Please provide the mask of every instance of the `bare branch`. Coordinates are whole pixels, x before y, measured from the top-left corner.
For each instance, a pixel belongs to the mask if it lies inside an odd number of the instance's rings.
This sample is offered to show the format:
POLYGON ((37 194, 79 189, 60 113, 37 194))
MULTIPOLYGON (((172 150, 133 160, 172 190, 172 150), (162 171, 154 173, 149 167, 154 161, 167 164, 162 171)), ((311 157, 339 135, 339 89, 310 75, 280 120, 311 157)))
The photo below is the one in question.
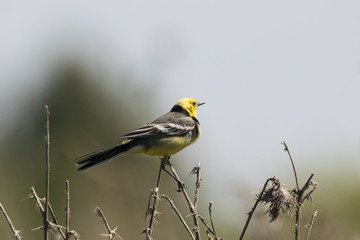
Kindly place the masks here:
POLYGON ((49 120, 49 116, 50 114, 49 109, 47 105, 45 105, 46 113, 46 196, 44 217, 43 221, 44 227, 44 240, 48 240, 48 224, 49 224, 48 219, 48 215, 49 197, 49 191, 50 185, 49 187, 50 173, 50 139, 49 120))
POLYGON ((65 181, 66 187, 66 197, 65 214, 65 222, 66 236, 66 240, 68 240, 70 236, 69 232, 70 210, 70 202, 69 185, 69 180, 67 180, 65 181))
POLYGON ((192 169, 191 174, 196 174, 197 177, 196 184, 194 199, 194 206, 196 212, 197 210, 197 208, 199 196, 199 191, 201 184, 201 179, 200 174, 201 166, 199 163, 192 169))
POLYGON ((213 203, 211 200, 209 203, 209 215, 212 228, 213 231, 215 235, 215 239, 217 240, 218 238, 215 227, 212 215, 212 207, 213 203))
MULTIPOLYGON (((44 219, 45 215, 45 211, 42 205, 41 201, 45 201, 44 200, 39 198, 34 188, 35 187, 31 187, 30 192, 31 190, 30 197, 34 199, 35 199, 36 203, 37 207, 38 206, 41 213, 44 219)), ((53 210, 51 206, 51 204, 49 204, 49 212, 52 217, 53 221, 51 222, 57 226, 59 226, 53 210)), ((66 239, 66 237, 62 229, 63 227, 61 228, 57 228, 60 234, 64 240, 66 239)), ((38 228, 32 229, 35 230, 43 229, 43 226, 38 228)))
POLYGON ((104 223, 106 229, 108 233, 107 234, 103 234, 103 236, 107 236, 109 240, 112 240, 115 236, 119 238, 120 240, 124 240, 123 239, 120 235, 116 233, 117 227, 115 227, 112 231, 102 211, 99 207, 96 207, 96 211, 97 215, 101 217, 104 223))
POLYGON ((307 224, 308 229, 307 234, 305 240, 308 240, 310 235, 311 230, 314 222, 314 220, 318 212, 319 211, 315 211, 314 214, 313 214, 311 219, 308 225, 307 224))
POLYGON ((306 200, 311 200, 312 198, 311 196, 314 191, 315 191, 317 187, 317 183, 316 182, 312 182, 311 180, 310 185, 314 186, 313 187, 309 192, 309 193, 306 194, 302 199, 301 203, 302 203, 306 200))
POLYGON ((0 204, 0 209, 4 216, 13 233, 16 240, 21 240, 20 231, 15 229, 15 228, 11 220, 1 203, 0 204))
POLYGON ((297 175, 296 170, 293 159, 292 158, 291 154, 287 145, 285 141, 282 141, 281 144, 285 147, 284 150, 285 151, 287 152, 291 162, 294 173, 294 175, 296 183, 297 188, 298 192, 300 190, 299 186, 298 179, 297 175))
MULTIPOLYGON (((197 209, 196 211, 195 207, 190 199, 190 198, 185 188, 180 188, 180 190, 183 194, 187 202, 192 216, 193 216, 194 226, 193 230, 195 234, 195 239, 197 240, 201 240, 200 233, 199 223, 197 209)), ((173 165, 170 165, 170 168, 173 175, 178 179, 180 179, 173 165)))
POLYGON ((30 189, 31 193, 30 194, 30 198, 34 198, 38 207, 39 207, 39 209, 42 215, 44 216, 44 213, 45 211, 42 205, 41 200, 38 196, 34 188, 35 187, 31 187, 30 189))
MULTIPOLYGON (((155 217, 158 213, 156 210, 157 204, 158 206, 159 193, 159 189, 157 186, 155 189, 150 192, 149 200, 148 201, 148 205, 145 216, 146 218, 149 214, 150 216, 149 225, 148 227, 149 231, 146 231, 146 234, 150 234, 151 236, 153 224, 156 223, 155 217)), ((160 169, 159 171, 161 171, 160 169)), ((160 175, 160 172, 159 173, 160 175)))
POLYGON ((210 234, 214 236, 215 236, 215 233, 212 228, 207 222, 206 219, 200 216, 199 217, 205 227, 206 228, 208 237, 211 237, 210 234))
POLYGON ((167 200, 174 211, 189 234, 192 240, 195 240, 195 238, 191 231, 191 230, 180 213, 171 199, 166 195, 162 194, 160 197, 165 199, 167 200))

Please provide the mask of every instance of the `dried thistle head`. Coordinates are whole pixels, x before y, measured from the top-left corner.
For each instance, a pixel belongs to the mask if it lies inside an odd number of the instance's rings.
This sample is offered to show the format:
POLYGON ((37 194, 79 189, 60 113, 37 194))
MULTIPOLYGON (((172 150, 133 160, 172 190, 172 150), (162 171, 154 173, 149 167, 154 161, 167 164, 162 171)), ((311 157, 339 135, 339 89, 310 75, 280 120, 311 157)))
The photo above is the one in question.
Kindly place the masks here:
POLYGON ((269 204, 268 210, 266 211, 269 215, 271 219, 270 222, 274 221, 281 215, 292 215, 295 211, 297 207, 297 197, 296 192, 285 187, 281 185, 279 178, 273 178, 269 181, 271 181, 271 185, 266 187, 266 189, 261 193, 257 194, 258 200, 265 205, 265 204, 269 204))

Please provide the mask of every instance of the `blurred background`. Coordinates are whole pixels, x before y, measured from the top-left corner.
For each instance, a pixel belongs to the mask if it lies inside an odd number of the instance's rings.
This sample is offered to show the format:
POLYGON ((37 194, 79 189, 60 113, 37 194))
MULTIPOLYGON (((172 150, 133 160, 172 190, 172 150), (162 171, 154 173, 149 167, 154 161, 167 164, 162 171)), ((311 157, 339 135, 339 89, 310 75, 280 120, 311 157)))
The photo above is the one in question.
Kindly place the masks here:
MULTIPOLYGON (((202 164, 202 185, 200 196, 200 213, 207 218, 208 201, 214 201, 214 218, 218 233, 226 239, 238 239, 256 193, 268 177, 276 176, 290 188, 296 187, 290 162, 280 143, 285 139, 293 156, 301 186, 313 172, 319 186, 313 195, 313 201, 305 204, 302 223, 306 224, 315 210, 319 211, 312 230, 312 239, 360 239, 360 110, 360 2, 356 1, 203 1, 183 1, 177 3, 164 1, 65 1, 3 1, 0 5, 0 109, 1 113, 0 122, 0 201, 6 209, 17 229, 21 229, 24 239, 40 239, 43 231, 31 231, 42 224, 41 215, 34 203, 28 198, 30 186, 34 186, 40 196, 45 195, 45 103, 50 107, 51 161, 50 200, 60 223, 64 225, 65 180, 70 179, 71 209, 71 228, 80 233, 82 239, 102 239, 101 234, 106 232, 102 223, 93 210, 98 206, 103 210, 112 228, 118 225, 118 233, 126 239, 145 239, 140 233, 148 224, 144 218, 150 190, 155 186, 159 161, 155 158, 136 156, 124 157, 85 172, 77 172, 74 160, 82 155, 108 147, 118 143, 117 137, 145 124, 168 111, 178 99, 188 96, 207 103, 197 111, 203 132, 198 142, 174 156, 172 161, 191 194, 196 180, 189 173, 196 163, 202 164)), ((285 217, 271 224, 263 210, 259 210, 247 232, 248 239, 288 239, 293 237, 294 218, 285 217)), ((187 239, 187 234, 164 200, 160 205, 160 215, 154 231, 154 239, 187 239)), ((187 217, 188 211, 181 194, 175 192, 177 185, 168 176, 162 175, 161 190, 172 198, 187 217)), ((0 222, 0 239, 12 239, 12 233, 2 216, 0 222)))

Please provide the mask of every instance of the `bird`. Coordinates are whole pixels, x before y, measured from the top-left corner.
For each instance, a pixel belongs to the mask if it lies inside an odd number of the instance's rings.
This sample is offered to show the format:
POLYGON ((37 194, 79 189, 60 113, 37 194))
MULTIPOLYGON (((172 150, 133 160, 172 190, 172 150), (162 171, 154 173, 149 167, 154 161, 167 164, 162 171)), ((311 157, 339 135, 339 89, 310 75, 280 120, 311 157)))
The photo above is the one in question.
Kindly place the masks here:
POLYGON ((107 149, 85 155, 77 159, 76 162, 79 170, 85 170, 126 154, 142 154, 150 156, 157 156, 161 158, 161 163, 158 180, 159 182, 161 170, 164 170, 177 180, 180 186, 181 183, 178 179, 165 169, 166 164, 169 164, 169 157, 175 154, 191 144, 197 141, 200 135, 200 124, 198 119, 196 116, 198 107, 206 103, 204 102, 199 102, 191 98, 184 98, 179 100, 178 100, 168 113, 161 116, 152 122, 120 137, 121 143, 107 149))

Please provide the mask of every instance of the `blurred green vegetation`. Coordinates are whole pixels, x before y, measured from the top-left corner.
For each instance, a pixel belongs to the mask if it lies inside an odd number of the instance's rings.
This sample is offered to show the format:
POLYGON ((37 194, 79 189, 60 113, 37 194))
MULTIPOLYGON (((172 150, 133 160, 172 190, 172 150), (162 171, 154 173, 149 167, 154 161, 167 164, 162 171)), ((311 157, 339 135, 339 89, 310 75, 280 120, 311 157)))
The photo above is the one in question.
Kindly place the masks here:
MULTIPOLYGON (((34 186, 40 197, 44 197, 45 181, 45 115, 44 104, 48 105, 50 110, 50 160, 51 164, 50 179, 50 201, 59 221, 64 224, 65 180, 70 179, 71 228, 80 233, 82 239, 100 239, 100 234, 106 232, 103 224, 93 211, 97 205, 102 209, 112 227, 119 226, 119 232, 127 239, 144 239, 140 233, 147 225, 144 218, 150 189, 154 188, 160 159, 138 156, 124 157, 83 173, 76 171, 74 160, 84 154, 119 143, 117 137, 143 124, 149 117, 148 111, 141 106, 148 96, 137 87, 137 93, 128 88, 131 78, 119 79, 124 87, 118 90, 120 96, 116 98, 109 95, 99 82, 77 63, 68 62, 55 69, 48 86, 27 101, 13 127, 1 141, 1 160, 0 177, 1 201, 17 228, 22 230, 23 239, 41 239, 42 231, 32 231, 31 229, 41 226, 42 222, 40 213, 33 202, 28 197, 30 187, 34 186), (130 109, 136 107, 136 111, 130 109)), ((154 231, 154 238, 161 232, 162 239, 170 239, 169 235, 178 237, 171 239, 183 239, 185 231, 178 226, 178 220, 170 214, 162 214, 161 219, 162 224, 154 231)), ((12 235, 5 221, 1 217, 0 224, 1 239, 11 239, 12 235)), ((162 191, 175 192, 176 184, 169 184, 165 175, 161 184, 162 191)))
MULTIPOLYGON (((143 107, 150 104, 144 102, 150 97, 145 89, 129 87, 132 78, 126 77, 120 80, 122 87, 118 92, 117 98, 108 93, 98 80, 102 76, 93 76, 75 62, 67 62, 55 69, 48 86, 29 99, 21 110, 19 116, 6 136, 1 139, 0 156, 0 200, 10 216, 16 228, 21 229, 24 239, 41 239, 43 231, 31 231, 42 225, 41 215, 34 203, 28 197, 30 187, 34 186, 40 197, 44 196, 45 182, 45 103, 50 107, 51 157, 51 165, 50 200, 59 222, 64 224, 65 180, 70 179, 71 215, 70 227, 80 233, 82 240, 102 239, 101 234, 106 232, 103 224, 93 211, 97 205, 102 209, 112 228, 118 226, 118 233, 126 239, 145 239, 140 233, 147 225, 145 215, 149 194, 155 183, 159 164, 159 159, 139 156, 124 157, 107 163, 100 167, 92 169, 84 173, 77 171, 73 160, 82 155, 118 143, 117 137, 143 124, 147 120, 152 120, 150 111, 143 107)), ((315 210, 319 210, 312 230, 311 239, 360 239, 359 223, 360 209, 360 199, 359 176, 355 171, 350 173, 344 179, 344 171, 335 171, 330 169, 321 174, 315 173, 314 179, 319 185, 313 196, 314 201, 305 203, 302 220, 302 224, 307 224, 315 210)), ((286 217, 270 224, 263 207, 256 212, 247 233, 247 239, 288 239, 293 237, 294 218, 286 217)), ((153 235, 155 239, 187 239, 187 234, 167 204, 164 200, 159 207, 160 214, 153 235)), ((218 232, 226 239, 237 239, 244 224, 232 220, 235 216, 223 216, 215 203, 214 214, 218 232)), ((168 176, 163 175, 161 183, 161 191, 176 201, 178 207, 187 217, 188 209, 184 202, 181 195, 174 191, 177 186, 168 176)), ((0 222, 0 239, 12 239, 12 233, 2 216, 0 222)), ((207 192, 201 192, 200 203, 201 214, 207 218, 207 203, 212 199, 206 199, 207 192)), ((246 217, 245 212, 234 211, 234 215, 241 215, 244 222, 246 217)), ((187 183, 189 192, 193 193, 193 187, 187 183)), ((251 206, 253 202, 239 204, 251 206)), ((302 237, 307 233, 303 228, 302 237)), ((188 174, 179 172, 181 176, 188 174)))

